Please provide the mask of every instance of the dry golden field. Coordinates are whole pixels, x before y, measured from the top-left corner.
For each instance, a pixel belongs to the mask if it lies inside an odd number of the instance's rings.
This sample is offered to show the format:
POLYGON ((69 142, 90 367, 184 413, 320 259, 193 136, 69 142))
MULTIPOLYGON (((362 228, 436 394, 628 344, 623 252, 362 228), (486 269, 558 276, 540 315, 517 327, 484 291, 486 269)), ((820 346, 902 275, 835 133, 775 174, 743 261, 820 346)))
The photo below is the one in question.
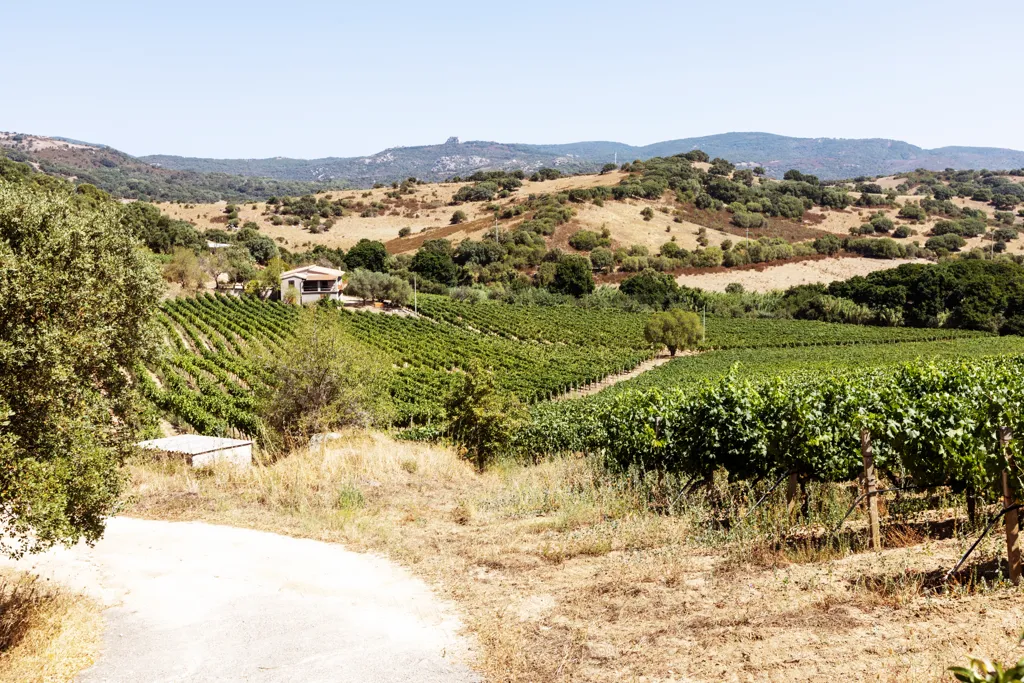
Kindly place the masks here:
MULTIPOLYGON (((331 230, 314 235, 300 226, 272 225, 264 203, 239 204, 240 222, 253 221, 282 247, 296 252, 318 245, 347 248, 364 238, 384 241, 392 253, 408 253, 418 248, 424 240, 443 237, 455 243, 467 238, 481 239, 483 233, 494 228, 492 215, 481 201, 450 206, 452 196, 464 184, 442 183, 416 186, 414 193, 390 204, 380 217, 364 218, 353 212, 336 220, 331 230), (457 226, 450 225, 450 218, 456 207, 466 213, 469 221, 457 226), (411 228, 410 237, 398 239, 399 229, 411 228)), ((698 247, 698 232, 704 227, 709 245, 718 245, 727 239, 736 242, 748 233, 730 225, 727 212, 707 213, 680 206, 670 192, 658 200, 605 201, 602 207, 592 203, 574 205, 575 216, 549 239, 549 246, 569 250, 568 237, 578 229, 609 230, 614 248, 640 244, 655 254, 665 242, 672 240, 689 251, 698 247), (649 206, 655 210, 652 220, 644 220, 640 212, 649 206)), ((867 262, 863 259, 847 259, 840 263, 781 264, 738 273, 730 280, 725 274, 709 273, 699 279, 685 275, 686 282, 707 282, 710 288, 724 287, 723 282, 740 282, 752 289, 773 289, 806 282, 825 282, 841 277, 895 266, 895 262, 867 262)), ((923 244, 938 217, 917 224, 897 218, 898 208, 871 209, 852 207, 845 210, 812 209, 802 223, 773 218, 769 228, 750 232, 751 237, 782 235, 792 241, 811 240, 825 232, 845 236, 878 210, 887 215, 898 225, 907 225, 913 232, 908 241, 923 244)), ((561 192, 574 188, 617 184, 626 174, 615 172, 603 175, 582 175, 541 182, 526 181, 510 198, 494 202, 503 206, 534 194, 561 192)), ((201 229, 224 227, 224 202, 207 205, 162 204, 160 209, 173 217, 191 221, 201 229)), ((384 195, 390 188, 370 190, 349 190, 326 193, 334 198, 349 198, 354 202, 388 202, 384 195)), ((954 199, 955 204, 980 209, 992 216, 993 207, 967 199, 954 199)), ((967 249, 991 247, 992 243, 979 237, 967 239, 967 249)), ((1009 253, 1024 254, 1024 238, 1007 244, 1009 253)), ((903 180, 889 176, 876 181, 885 188, 895 187, 903 180)), ((898 203, 920 200, 918 196, 898 196, 898 203)), ((501 222, 501 229, 508 229, 521 219, 501 222)))
POLYGON ((805 284, 820 283, 824 284, 895 267, 904 263, 927 263, 921 259, 892 261, 859 257, 846 257, 784 263, 759 269, 718 269, 714 272, 678 276, 676 280, 681 285, 713 291, 724 291, 729 284, 738 283, 748 291, 765 292, 805 284))
MULTIPOLYGON (((485 203, 465 203, 455 207, 449 205, 453 196, 464 183, 439 183, 416 186, 414 194, 402 199, 404 204, 413 199, 418 206, 413 210, 392 211, 374 218, 362 218, 357 213, 339 218, 329 232, 314 234, 298 226, 272 225, 266 212, 265 201, 238 205, 240 222, 255 221, 262 231, 288 250, 299 250, 320 244, 334 248, 349 248, 363 238, 387 242, 397 238, 400 228, 410 227, 414 234, 448 227, 452 213, 457 209, 464 211, 471 222, 491 214, 483 209, 485 203)), ((162 203, 158 205, 162 211, 173 218, 192 222, 201 230, 224 227, 224 201, 212 204, 198 204, 162 203)), ((610 173, 605 175, 576 176, 541 182, 524 181, 513 197, 526 197, 533 193, 552 193, 578 187, 589 187, 604 184, 617 184, 624 173, 610 173)), ((368 203, 384 200, 388 187, 369 190, 339 190, 318 194, 368 203)), ((467 233, 464 229, 446 236, 456 242, 465 238, 467 233)))

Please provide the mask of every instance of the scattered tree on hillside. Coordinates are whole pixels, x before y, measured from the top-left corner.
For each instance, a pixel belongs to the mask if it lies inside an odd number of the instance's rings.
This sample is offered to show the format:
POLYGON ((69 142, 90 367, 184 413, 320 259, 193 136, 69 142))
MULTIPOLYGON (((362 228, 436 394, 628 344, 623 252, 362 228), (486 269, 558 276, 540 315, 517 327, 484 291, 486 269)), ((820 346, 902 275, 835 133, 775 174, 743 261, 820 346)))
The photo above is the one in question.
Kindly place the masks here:
POLYGON ((264 265, 278 255, 278 248, 274 241, 270 238, 251 228, 243 228, 238 234, 237 241, 247 249, 253 259, 259 264, 264 265))
POLYGON ((457 225, 463 223, 467 220, 467 214, 461 210, 457 210, 453 212, 450 220, 450 224, 457 225))
POLYGON ((431 281, 448 286, 454 286, 457 282, 459 270, 453 259, 453 251, 450 243, 447 239, 426 240, 413 257, 410 266, 410 270, 431 281))
POLYGON ((363 238, 345 255, 345 263, 350 270, 361 269, 377 272, 386 272, 388 256, 384 243, 363 238))
POLYGON ((552 292, 572 295, 577 297, 593 292, 595 287, 593 276, 593 269, 590 260, 584 256, 570 254, 562 256, 555 267, 553 279, 548 287, 552 292))
POLYGON ((679 289, 675 281, 669 274, 659 273, 650 268, 646 268, 638 274, 628 278, 621 283, 619 288, 622 293, 645 305, 660 308, 664 308, 674 301, 679 289))

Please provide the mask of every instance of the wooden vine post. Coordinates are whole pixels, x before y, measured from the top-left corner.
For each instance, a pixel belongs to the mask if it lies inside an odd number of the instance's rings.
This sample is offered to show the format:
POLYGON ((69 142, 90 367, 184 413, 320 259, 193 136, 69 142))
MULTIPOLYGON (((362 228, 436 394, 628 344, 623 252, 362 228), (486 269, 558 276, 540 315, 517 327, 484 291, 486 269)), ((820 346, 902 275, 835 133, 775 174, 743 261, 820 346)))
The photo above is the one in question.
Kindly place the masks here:
POLYGON ((866 429, 861 429, 861 449, 864 469, 865 491, 868 509, 870 541, 873 550, 878 551, 882 548, 878 513, 877 484, 870 431, 866 429))
MULTIPOLYGON (((1014 584, 1019 584, 1022 573, 1022 561, 1019 537, 1020 533, 1019 524, 1019 511, 1015 509, 1005 513, 1004 522, 1006 536, 1009 577, 1014 584)), ((1016 497, 1010 484, 1010 469, 1013 463, 1009 447, 1012 436, 1011 431, 1005 427, 1000 429, 1000 441, 1008 465, 1002 472, 1003 507, 1008 508, 1016 503, 1016 497)))
POLYGON ((788 519, 792 521, 797 500, 798 475, 794 472, 791 472, 788 476, 786 495, 787 505, 788 519))

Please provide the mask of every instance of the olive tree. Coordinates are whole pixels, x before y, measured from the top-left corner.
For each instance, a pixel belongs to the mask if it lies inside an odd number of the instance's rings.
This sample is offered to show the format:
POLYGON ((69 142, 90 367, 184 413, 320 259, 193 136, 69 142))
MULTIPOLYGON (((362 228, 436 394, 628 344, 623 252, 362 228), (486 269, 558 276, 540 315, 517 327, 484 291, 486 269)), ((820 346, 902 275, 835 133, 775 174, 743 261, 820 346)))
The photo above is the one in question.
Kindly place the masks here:
POLYGON ((678 309, 672 309, 668 311, 653 314, 646 325, 645 332, 645 339, 650 343, 658 348, 662 346, 667 347, 671 355, 675 355, 678 349, 696 347, 703 335, 703 329, 699 316, 695 313, 678 309))
POLYGON ((175 249, 172 257, 165 265, 163 269, 163 275, 166 280, 180 285, 183 290, 193 292, 199 289, 207 279, 207 275, 196 253, 190 249, 180 247, 175 249))
POLYGON ((445 409, 449 419, 449 430, 453 440, 475 464, 481 472, 488 463, 509 450, 514 436, 526 419, 527 411, 520 401, 513 395, 500 392, 495 385, 493 373, 474 363, 446 400, 445 409))
POLYGON ((139 247, 131 228, 122 224, 120 208, 112 202, 101 202, 94 208, 76 207, 70 195, 0 183, 0 509, 0 552, 13 555, 42 550, 57 543, 93 542, 102 535, 105 518, 112 513, 121 489, 121 464, 133 450, 139 429, 141 404, 135 374, 156 344, 152 320, 162 287, 157 268, 139 247))
POLYGON ((412 288, 407 281, 397 276, 360 269, 353 272, 350 276, 345 289, 346 294, 362 298, 365 302, 376 301, 388 301, 395 305, 405 305, 412 297, 412 288))

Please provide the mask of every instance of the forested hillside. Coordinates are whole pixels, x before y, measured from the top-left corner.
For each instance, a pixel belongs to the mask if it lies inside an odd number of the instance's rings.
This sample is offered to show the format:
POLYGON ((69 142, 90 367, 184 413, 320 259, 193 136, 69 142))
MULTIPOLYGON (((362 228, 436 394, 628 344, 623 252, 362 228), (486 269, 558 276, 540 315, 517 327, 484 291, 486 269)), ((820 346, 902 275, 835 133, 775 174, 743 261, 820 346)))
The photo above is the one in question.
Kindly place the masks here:
POLYGON ((902 141, 875 139, 796 138, 763 133, 732 133, 659 142, 644 146, 602 141, 542 145, 460 140, 454 136, 442 144, 390 148, 368 156, 301 159, 283 157, 236 159, 195 158, 162 154, 134 157, 109 147, 59 138, 0 132, 0 145, 12 159, 33 163, 39 170, 88 182, 121 197, 194 202, 246 200, 284 194, 302 194, 323 186, 367 188, 379 183, 388 184, 411 177, 433 182, 490 170, 522 170, 528 174, 550 167, 564 174, 593 173, 609 162, 621 163, 674 155, 698 149, 744 168, 763 167, 768 177, 781 178, 789 168, 813 174, 824 180, 892 174, 920 170, 1024 168, 1024 152, 1000 148, 948 147, 928 150, 902 141))
POLYGON ((795 168, 828 180, 861 176, 885 175, 918 169, 1013 168, 1024 166, 1024 152, 1006 149, 973 147, 947 147, 929 150, 901 141, 879 139, 798 138, 753 132, 724 134, 659 142, 644 146, 600 141, 545 145, 512 144, 484 141, 461 142, 455 137, 442 144, 388 149, 366 157, 330 157, 308 160, 281 158, 259 159, 208 159, 155 155, 141 158, 162 168, 227 173, 295 180, 343 180, 357 187, 368 187, 378 182, 388 183, 411 176, 435 182, 457 175, 467 175, 480 170, 504 170, 521 169, 531 172, 546 166, 569 172, 595 172, 605 163, 669 156, 697 149, 747 167, 763 166, 769 176, 780 178, 789 169, 795 168))
POLYGON ((5 133, 0 133, 0 156, 31 164, 37 170, 50 175, 92 185, 118 198, 160 201, 194 202, 239 201, 263 199, 276 194, 299 194, 321 190, 332 185, 316 182, 302 182, 235 175, 160 168, 109 147, 53 138, 5 133))

